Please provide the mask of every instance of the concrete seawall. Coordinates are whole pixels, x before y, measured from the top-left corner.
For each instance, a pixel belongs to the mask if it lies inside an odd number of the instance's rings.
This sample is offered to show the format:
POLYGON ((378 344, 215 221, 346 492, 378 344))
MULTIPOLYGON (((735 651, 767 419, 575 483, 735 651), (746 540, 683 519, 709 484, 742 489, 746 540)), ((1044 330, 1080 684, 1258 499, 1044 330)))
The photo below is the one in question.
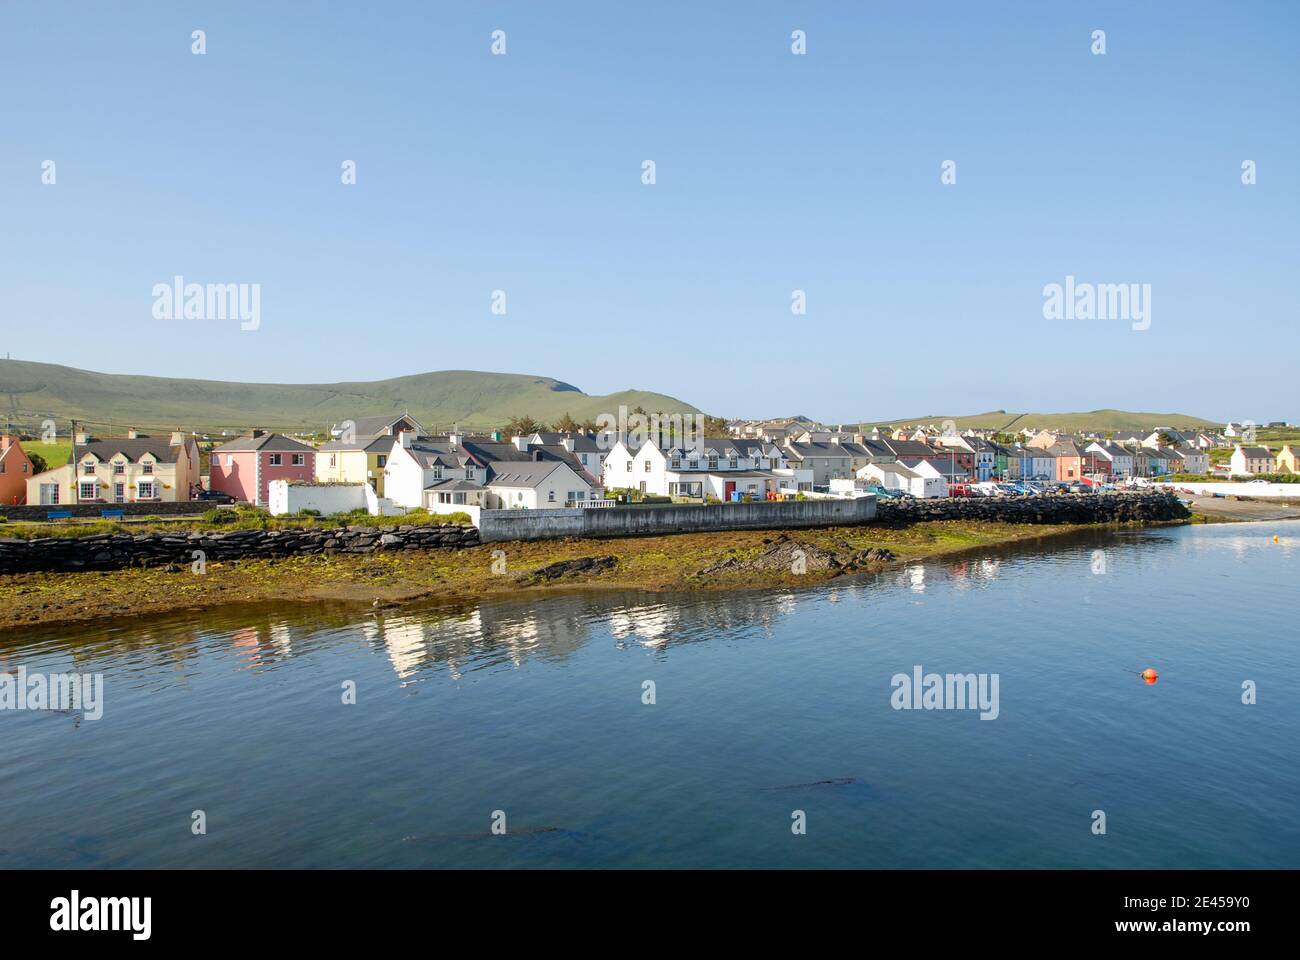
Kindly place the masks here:
POLYGON ((479 534, 482 542, 542 540, 565 537, 602 538, 736 530, 789 529, 862 524, 876 517, 876 501, 873 496, 851 500, 768 501, 701 506, 674 505, 601 509, 513 510, 484 510, 479 515, 479 534))

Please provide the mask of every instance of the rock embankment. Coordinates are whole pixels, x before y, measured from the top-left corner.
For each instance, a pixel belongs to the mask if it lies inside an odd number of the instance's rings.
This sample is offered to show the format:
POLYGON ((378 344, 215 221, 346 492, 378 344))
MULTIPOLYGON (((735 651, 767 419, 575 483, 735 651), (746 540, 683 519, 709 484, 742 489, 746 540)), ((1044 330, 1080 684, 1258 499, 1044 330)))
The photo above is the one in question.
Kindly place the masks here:
POLYGON ((1157 522, 1188 519, 1192 514, 1175 493, 1163 491, 1091 494, 1062 494, 1016 497, 971 497, 934 499, 878 500, 875 523, 898 527, 910 523, 945 520, 981 520, 1033 524, 1067 524, 1157 522))
POLYGON ((82 537, 53 537, 26 539, 0 537, 0 574, 25 572, 110 570, 131 567, 247 559, 274 558, 320 554, 364 554, 378 551, 452 549, 478 545, 478 531, 471 525, 429 525, 316 527, 293 529, 132 534, 105 534, 82 537))
POLYGON ((809 572, 828 573, 833 576, 859 571, 894 559, 892 552, 884 548, 855 549, 846 545, 843 549, 829 550, 810 543, 804 543, 786 533, 764 541, 764 549, 755 556, 745 558, 732 556, 699 571, 700 576, 730 573, 744 573, 767 572, 801 574, 809 572))

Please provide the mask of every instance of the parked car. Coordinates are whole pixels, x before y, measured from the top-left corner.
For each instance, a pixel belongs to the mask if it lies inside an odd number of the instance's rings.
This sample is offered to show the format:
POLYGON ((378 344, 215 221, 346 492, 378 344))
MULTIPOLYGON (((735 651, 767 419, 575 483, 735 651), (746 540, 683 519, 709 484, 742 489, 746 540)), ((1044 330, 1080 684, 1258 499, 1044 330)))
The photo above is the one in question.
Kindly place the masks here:
POLYGON ((200 501, 227 504, 234 503, 236 498, 224 492, 213 490, 200 490, 195 497, 195 501, 200 501))

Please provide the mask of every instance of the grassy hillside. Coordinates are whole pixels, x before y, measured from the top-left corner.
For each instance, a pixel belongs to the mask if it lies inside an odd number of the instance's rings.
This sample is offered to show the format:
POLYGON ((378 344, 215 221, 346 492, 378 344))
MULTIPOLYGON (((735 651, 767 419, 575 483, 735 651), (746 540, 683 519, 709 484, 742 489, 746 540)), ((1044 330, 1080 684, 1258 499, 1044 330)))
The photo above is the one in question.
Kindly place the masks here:
POLYGON ((606 413, 617 415, 620 404, 653 412, 694 413, 696 408, 672 397, 645 391, 629 390, 605 396, 590 396, 573 386, 547 377, 466 371, 442 371, 378 381, 323 384, 257 384, 96 373, 52 364, 0 359, 0 415, 22 425, 35 425, 47 417, 55 419, 61 433, 74 416, 107 433, 109 428, 239 430, 255 426, 277 430, 319 430, 346 418, 408 411, 429 428, 457 425, 468 428, 495 428, 516 415, 528 415, 549 424, 567 412, 579 421, 606 413))
POLYGON ((1075 431, 1092 431, 1105 433, 1130 430, 1149 430, 1157 426, 1179 429, 1197 429, 1211 427, 1222 427, 1223 423, 1183 414, 1135 412, 1110 409, 1071 413, 1021 413, 998 411, 962 416, 933 415, 867 423, 866 427, 892 425, 941 424, 948 419, 954 420, 958 428, 1019 430, 1026 427, 1075 431))

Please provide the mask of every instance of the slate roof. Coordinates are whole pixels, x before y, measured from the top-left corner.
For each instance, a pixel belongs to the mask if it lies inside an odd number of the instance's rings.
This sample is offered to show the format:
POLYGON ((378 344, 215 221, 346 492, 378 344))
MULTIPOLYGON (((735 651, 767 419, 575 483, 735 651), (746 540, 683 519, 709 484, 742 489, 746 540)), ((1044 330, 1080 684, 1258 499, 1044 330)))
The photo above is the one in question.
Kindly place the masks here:
POLYGON ((315 452, 315 448, 278 433, 268 433, 257 437, 251 436, 240 437, 214 448, 212 452, 271 451, 315 452))
POLYGON ((168 463, 178 462, 183 445, 171 445, 169 439, 157 438, 119 439, 108 438, 74 446, 67 462, 72 463, 80 462, 89 452, 102 461, 110 461, 118 452, 131 462, 138 462, 146 453, 151 454, 156 461, 168 463))

